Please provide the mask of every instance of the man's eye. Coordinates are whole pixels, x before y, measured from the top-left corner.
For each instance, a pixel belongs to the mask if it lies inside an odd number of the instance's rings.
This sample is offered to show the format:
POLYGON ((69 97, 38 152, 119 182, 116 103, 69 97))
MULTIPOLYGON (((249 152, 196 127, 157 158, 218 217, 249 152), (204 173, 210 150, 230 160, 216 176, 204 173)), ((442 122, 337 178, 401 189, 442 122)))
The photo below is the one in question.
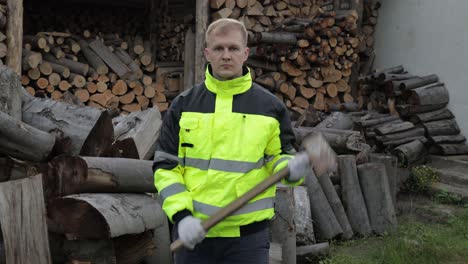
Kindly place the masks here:
POLYGON ((216 47, 215 50, 216 51, 221 51, 224 49, 220 47, 216 47))
POLYGON ((230 50, 233 51, 237 51, 240 49, 237 47, 231 47, 230 50))

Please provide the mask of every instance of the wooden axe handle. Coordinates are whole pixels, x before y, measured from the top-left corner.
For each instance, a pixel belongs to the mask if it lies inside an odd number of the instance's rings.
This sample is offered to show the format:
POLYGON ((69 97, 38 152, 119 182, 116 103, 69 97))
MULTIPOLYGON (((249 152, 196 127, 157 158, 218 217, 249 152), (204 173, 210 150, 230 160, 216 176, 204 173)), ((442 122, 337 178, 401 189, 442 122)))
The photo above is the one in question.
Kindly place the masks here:
MULTIPOLYGON (((266 190, 270 187, 278 182, 282 179, 289 175, 289 168, 285 167, 279 171, 258 184, 250 190, 237 199, 235 200, 225 207, 221 209, 213 215, 207 219, 202 221, 202 225, 205 230, 208 230, 239 209, 246 204, 252 199, 266 190)), ((171 252, 174 252, 183 247, 183 243, 179 238, 170 245, 171 252)))

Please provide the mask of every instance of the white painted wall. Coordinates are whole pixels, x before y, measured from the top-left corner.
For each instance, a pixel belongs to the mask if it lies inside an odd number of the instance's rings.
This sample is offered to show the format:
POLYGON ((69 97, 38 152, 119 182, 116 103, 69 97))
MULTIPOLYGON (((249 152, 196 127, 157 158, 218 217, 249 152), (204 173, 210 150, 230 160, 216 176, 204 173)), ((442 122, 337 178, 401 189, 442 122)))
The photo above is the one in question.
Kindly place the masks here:
POLYGON ((420 75, 437 74, 449 91, 450 97, 449 107, 453 112, 464 136, 468 136, 468 18, 467 14, 468 6, 468 0, 381 0, 382 6, 380 10, 376 32, 376 55, 375 68, 381 69, 402 64, 410 73, 420 75))

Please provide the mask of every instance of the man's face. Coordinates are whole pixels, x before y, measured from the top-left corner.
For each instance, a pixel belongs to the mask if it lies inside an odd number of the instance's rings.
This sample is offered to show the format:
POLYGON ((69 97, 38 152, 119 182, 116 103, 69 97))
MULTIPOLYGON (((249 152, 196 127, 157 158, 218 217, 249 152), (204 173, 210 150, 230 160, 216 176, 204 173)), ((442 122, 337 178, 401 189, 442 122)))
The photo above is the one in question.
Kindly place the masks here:
POLYGON ((219 32, 215 34, 211 34, 208 38, 207 48, 205 48, 205 56, 207 60, 211 65, 214 77, 220 80, 230 80, 242 76, 242 69, 243 63, 248 59, 249 49, 244 44, 242 35, 240 31, 235 29, 230 29, 230 30, 219 32))

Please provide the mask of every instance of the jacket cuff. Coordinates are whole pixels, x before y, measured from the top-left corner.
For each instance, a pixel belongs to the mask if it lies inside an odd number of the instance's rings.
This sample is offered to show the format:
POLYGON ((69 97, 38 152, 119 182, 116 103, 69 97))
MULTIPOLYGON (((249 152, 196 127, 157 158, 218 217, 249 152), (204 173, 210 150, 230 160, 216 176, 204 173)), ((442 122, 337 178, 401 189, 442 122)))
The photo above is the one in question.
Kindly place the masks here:
POLYGON ((188 210, 187 209, 180 211, 173 215, 172 220, 173 218, 173 222, 177 224, 179 222, 184 218, 187 216, 191 216, 193 214, 188 210))

